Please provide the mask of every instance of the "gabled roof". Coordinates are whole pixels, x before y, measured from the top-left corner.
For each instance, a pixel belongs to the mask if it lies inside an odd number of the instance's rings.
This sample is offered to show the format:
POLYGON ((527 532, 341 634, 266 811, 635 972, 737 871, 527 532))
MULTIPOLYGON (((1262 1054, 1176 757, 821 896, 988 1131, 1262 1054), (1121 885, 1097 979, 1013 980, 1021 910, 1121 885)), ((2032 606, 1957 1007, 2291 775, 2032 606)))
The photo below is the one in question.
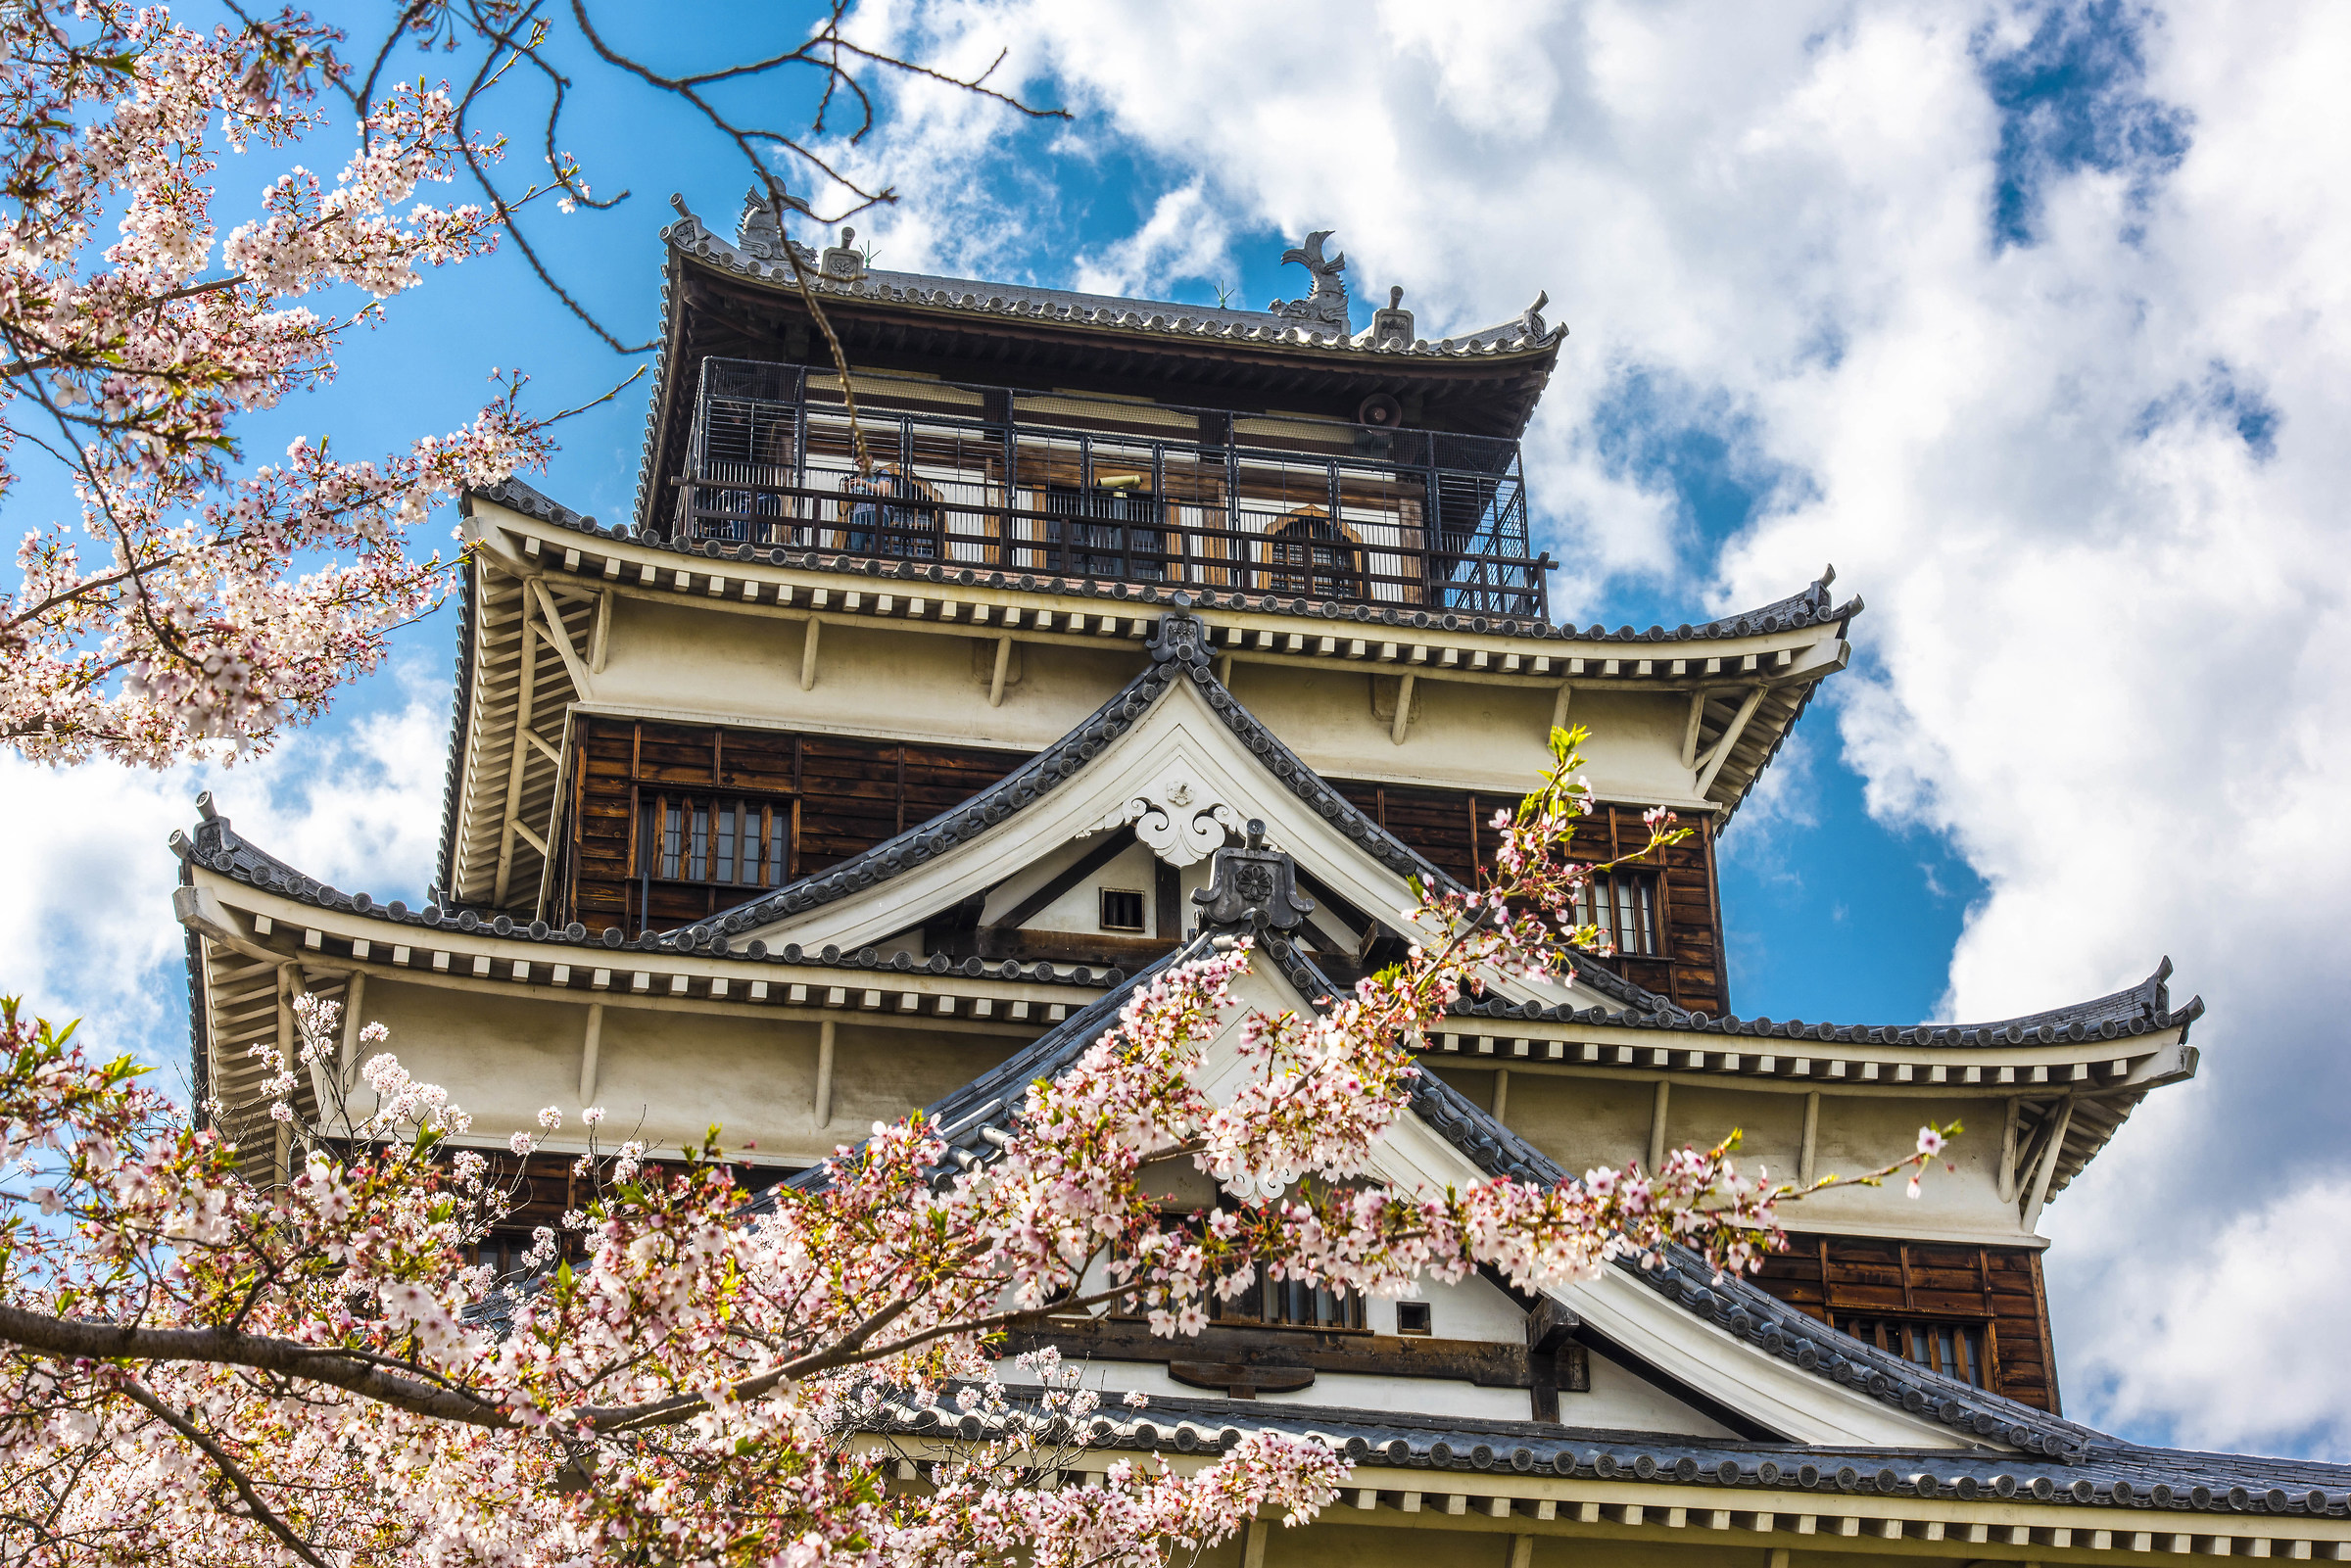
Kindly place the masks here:
MULTIPOLYGON (((986 834, 1079 777, 1089 762, 1133 726, 1179 683, 1189 682, 1260 767, 1384 869, 1443 889, 1462 885, 1383 829, 1325 783, 1218 681, 1199 620, 1178 610, 1162 616, 1149 645, 1153 662, 1064 737, 978 795, 850 859, 669 934, 688 945, 737 934, 824 907, 911 871, 965 843, 986 834)), ((1596 966, 1578 969, 1576 979, 1629 1009, 1677 1013, 1666 1000, 1596 966)))
MULTIPOLYGON (((2100 1435, 2085 1427, 1923 1367, 1810 1318, 1741 1278, 1715 1277, 1703 1257, 1676 1246, 1653 1268, 1626 1258, 1617 1266, 1689 1317, 1847 1391, 1952 1428, 1970 1442, 1988 1441, 2057 1457, 2074 1457, 2100 1435)), ((1010 1127, 1028 1084, 1065 1069, 1113 1023, 1125 1001, 1158 969, 1205 952, 1215 933, 1204 934, 1147 974, 1124 982, 1003 1064, 929 1107, 925 1115, 939 1127, 953 1167, 975 1170, 998 1153, 986 1134, 1010 1127)), ((1558 1164, 1430 1071, 1415 1078, 1410 1108, 1416 1118, 1487 1174, 1551 1185, 1574 1179, 1558 1164)), ((1278 934, 1268 933, 1257 949, 1310 1005, 1336 989, 1305 954, 1278 934)), ((795 1180, 815 1188, 828 1178, 820 1165, 795 1180)))

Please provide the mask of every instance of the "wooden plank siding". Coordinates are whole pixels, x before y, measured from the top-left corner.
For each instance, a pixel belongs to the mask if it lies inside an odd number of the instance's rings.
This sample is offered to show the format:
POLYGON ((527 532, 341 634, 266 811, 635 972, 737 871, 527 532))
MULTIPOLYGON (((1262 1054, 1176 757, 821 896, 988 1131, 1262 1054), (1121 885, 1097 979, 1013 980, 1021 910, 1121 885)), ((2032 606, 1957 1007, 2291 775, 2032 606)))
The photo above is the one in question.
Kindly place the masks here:
MULTIPOLYGON (((1710 820, 1699 815, 1685 820, 1693 835, 1641 865, 1654 868, 1659 906, 1659 954, 1654 958, 1621 954, 1607 963, 1620 974, 1687 1009, 1720 1015, 1729 1011, 1710 820)), ((1509 791, 1480 792, 1422 788, 1333 779, 1329 784, 1360 809, 1442 870, 1470 883, 1488 867, 1499 837, 1490 823, 1497 809, 1515 808, 1520 797, 1509 791)), ((1618 858, 1647 841, 1641 805, 1601 804, 1579 824, 1570 853, 1599 862, 1618 858)))
POLYGON ((1767 1257, 1755 1284, 1807 1314, 1849 1330, 1854 1323, 1961 1324, 1982 1333, 1991 1389, 2029 1405, 2062 1413, 2037 1249, 1851 1237, 1791 1232, 1787 1251, 1767 1257))
POLYGON ((578 921, 595 933, 616 926, 632 936, 645 925, 649 894, 650 925, 657 929, 689 923, 755 896, 760 887, 821 872, 944 811, 998 781, 1028 758, 1026 752, 901 743, 779 731, 754 731, 585 717, 574 728, 574 778, 556 903, 558 922, 578 921), (785 837, 781 871, 722 881, 661 877, 645 859, 646 844, 635 827, 641 812, 659 800, 714 799, 743 802, 751 817, 785 837))

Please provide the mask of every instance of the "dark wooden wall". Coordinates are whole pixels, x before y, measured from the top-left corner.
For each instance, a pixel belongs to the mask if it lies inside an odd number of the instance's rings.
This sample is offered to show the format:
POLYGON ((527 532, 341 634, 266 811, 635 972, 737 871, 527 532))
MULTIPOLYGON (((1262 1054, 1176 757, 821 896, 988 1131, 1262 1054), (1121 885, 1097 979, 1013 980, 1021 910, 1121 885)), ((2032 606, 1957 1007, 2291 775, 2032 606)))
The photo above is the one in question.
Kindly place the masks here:
POLYGON ((2038 1250, 1791 1233, 1787 1252, 1767 1258, 1755 1283, 1780 1300, 1843 1328, 1849 1318, 1909 1322, 1958 1323, 1983 1330, 1993 1391, 2055 1414, 2062 1411, 2038 1250))
MULTIPOLYGON (((1607 963, 1625 977, 1688 1009, 1719 1016, 1729 1011, 1710 821, 1695 814, 1676 825, 1693 828, 1692 837, 1660 852, 1653 861, 1661 897, 1660 955, 1651 958, 1620 956, 1607 963)), ((1514 793, 1445 790, 1333 780, 1331 785, 1391 832, 1449 874, 1471 883, 1488 866, 1499 836, 1489 824, 1498 808, 1515 808, 1520 797, 1514 793)), ((1607 861, 1630 853, 1648 840, 1640 805, 1602 804, 1579 824, 1570 851, 1579 857, 1607 861)))
MULTIPOLYGON (((783 880, 822 871, 967 799, 1021 765, 1028 753, 901 743, 792 732, 735 730, 583 717, 574 730, 573 787, 552 920, 581 922, 595 932, 617 925, 633 936, 643 926, 648 890, 639 835, 633 829, 640 801, 665 790, 695 790, 762 803, 791 825, 792 838, 783 880)), ((685 924, 757 896, 758 885, 664 881, 656 877, 650 881, 650 920, 654 929, 685 924)))

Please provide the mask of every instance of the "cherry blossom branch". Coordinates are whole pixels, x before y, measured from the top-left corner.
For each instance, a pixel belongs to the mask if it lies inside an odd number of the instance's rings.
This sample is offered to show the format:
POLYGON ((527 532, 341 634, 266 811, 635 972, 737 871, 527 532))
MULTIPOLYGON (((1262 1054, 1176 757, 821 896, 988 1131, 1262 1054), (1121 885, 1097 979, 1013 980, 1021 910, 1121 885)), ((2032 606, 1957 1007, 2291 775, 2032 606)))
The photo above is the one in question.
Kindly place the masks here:
POLYGON ((287 1526, 260 1496, 250 1477, 229 1452, 213 1438, 160 1400, 134 1378, 121 1383, 122 1395, 158 1417, 174 1431, 205 1452, 246 1504, 249 1517, 263 1525, 271 1535, 312 1568, 330 1568, 329 1564, 287 1526))

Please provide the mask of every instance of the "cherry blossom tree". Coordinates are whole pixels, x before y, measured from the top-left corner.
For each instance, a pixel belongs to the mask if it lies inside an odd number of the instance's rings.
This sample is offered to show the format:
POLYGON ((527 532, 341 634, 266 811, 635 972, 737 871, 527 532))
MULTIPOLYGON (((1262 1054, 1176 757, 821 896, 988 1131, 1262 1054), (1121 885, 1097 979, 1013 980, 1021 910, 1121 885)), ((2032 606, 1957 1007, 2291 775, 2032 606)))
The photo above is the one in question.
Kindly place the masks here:
MULTIPOLYGON (((1156 1565, 1223 1540, 1258 1511, 1306 1520, 1334 1496, 1348 1464, 1319 1441, 1258 1431, 1190 1469, 1097 1454, 1098 1396, 1047 1352, 1006 1379, 994 1337, 1072 1316, 1123 1312, 1180 1338, 1258 1278, 1397 1297, 1487 1265, 1533 1292, 1681 1242, 1737 1271, 1779 1243, 1777 1207, 1805 1191, 1740 1172, 1729 1144, 1550 1187, 1499 1178, 1437 1191, 1388 1187, 1373 1167, 1413 1090, 1415 1044, 1464 992, 1503 978, 1557 979, 1598 933, 1573 926, 1574 895, 1590 873, 1562 853, 1589 796, 1564 735, 1551 775, 1502 830, 1495 876, 1477 891, 1428 891, 1408 960, 1307 1011, 1248 1014, 1232 991, 1254 949, 1247 934, 1206 941, 1129 995, 1116 1024, 1017 1107, 997 1159, 964 1165, 920 1116, 884 1125, 803 1180, 750 1201, 713 1138, 658 1171, 640 1145, 589 1146, 573 1166, 595 1195, 505 1279, 465 1259, 513 1201, 459 1108, 382 1052, 346 1067, 333 1004, 302 1004, 298 1061, 272 1060, 270 1117, 292 1124, 296 1174, 275 1186, 243 1180, 231 1146, 142 1085, 131 1063, 96 1061, 63 1031, 6 1013, 0 1044, 0 1556, 33 1564, 392 1561, 1156 1565), (1247 1066, 1238 1089, 1214 1099, 1198 1071, 1212 1046, 1247 1066), (291 1108, 297 1072, 327 1085, 321 1121, 304 1125, 291 1108), (1170 1182, 1182 1171, 1216 1186, 1217 1201, 1171 1212, 1170 1182)), ((561 1121, 552 1107, 508 1148, 525 1162, 561 1121)), ((1911 1157, 1854 1181, 1924 1168, 1943 1134, 1929 1127, 1911 1157)), ((1661 816, 1645 854, 1678 834, 1661 816)))
MULTIPOLYGON (((281 727, 315 715, 336 686, 379 660, 387 633, 439 601, 445 575, 438 555, 411 555, 408 536, 436 500, 545 459, 548 423, 524 412, 511 376, 467 426, 379 458, 344 457, 324 439, 296 439, 279 459, 241 469, 234 422, 333 377, 337 349, 431 268, 486 254, 498 236, 481 206, 436 206, 416 194, 499 145, 461 136, 448 92, 402 82, 369 106, 348 160, 331 179, 294 165, 267 181, 257 216, 221 234, 211 211, 223 159, 244 166, 328 131, 319 90, 340 74, 329 31, 296 14, 204 33, 118 0, 27 1, 0 9, 0 152, 8 181, 0 233, 0 462, 46 455, 71 469, 79 518, 28 533, 19 550, 22 583, 0 601, 0 736, 27 756, 68 762, 100 754, 152 766, 203 748, 265 745, 281 727)), ((16 490, 16 469, 0 466, 0 498, 16 490)))
MULTIPOLYGON (((413 542, 433 505, 547 460, 560 414, 532 414, 510 371, 470 423, 380 456, 338 453, 326 436, 297 438, 278 457, 246 465, 237 419, 334 379, 340 350, 434 268, 484 256, 509 236, 527 266, 599 338, 621 354, 643 353, 589 313, 558 278, 552 253, 516 227, 532 204, 607 209, 556 141, 571 83, 549 60, 551 24, 540 4, 491 0, 403 6, 359 71, 337 54, 342 35, 299 12, 254 17, 227 0, 235 24, 203 30, 124 0, 14 0, 0 19, 0 500, 16 493, 19 464, 51 459, 70 470, 79 515, 23 535, 16 590, 0 594, 0 743, 52 763, 102 757, 155 767, 207 751, 234 757, 319 714, 340 686, 381 661, 389 633, 441 602, 448 564, 413 542), (507 139, 475 123, 531 107, 497 96, 524 81, 545 89, 545 155, 520 188, 498 175, 507 139), (222 233, 212 213, 221 174, 251 168, 264 173, 259 215, 222 233), (456 57, 460 85, 433 87, 387 69, 403 42, 456 57), (331 179, 280 158, 342 135, 351 151, 331 179), (438 206, 418 193, 461 179, 480 200, 438 206)), ((852 142, 875 122, 860 68, 914 71, 1043 115, 986 87, 860 48, 843 36, 840 6, 773 56, 684 75, 657 72, 604 40, 576 2, 567 20, 614 77, 666 96, 744 162, 778 218, 823 220, 799 183, 839 188, 843 213, 895 197, 842 177, 820 151, 836 99, 853 108, 852 142), (827 85, 806 137, 730 119, 720 89, 792 71, 821 72, 827 85)))

